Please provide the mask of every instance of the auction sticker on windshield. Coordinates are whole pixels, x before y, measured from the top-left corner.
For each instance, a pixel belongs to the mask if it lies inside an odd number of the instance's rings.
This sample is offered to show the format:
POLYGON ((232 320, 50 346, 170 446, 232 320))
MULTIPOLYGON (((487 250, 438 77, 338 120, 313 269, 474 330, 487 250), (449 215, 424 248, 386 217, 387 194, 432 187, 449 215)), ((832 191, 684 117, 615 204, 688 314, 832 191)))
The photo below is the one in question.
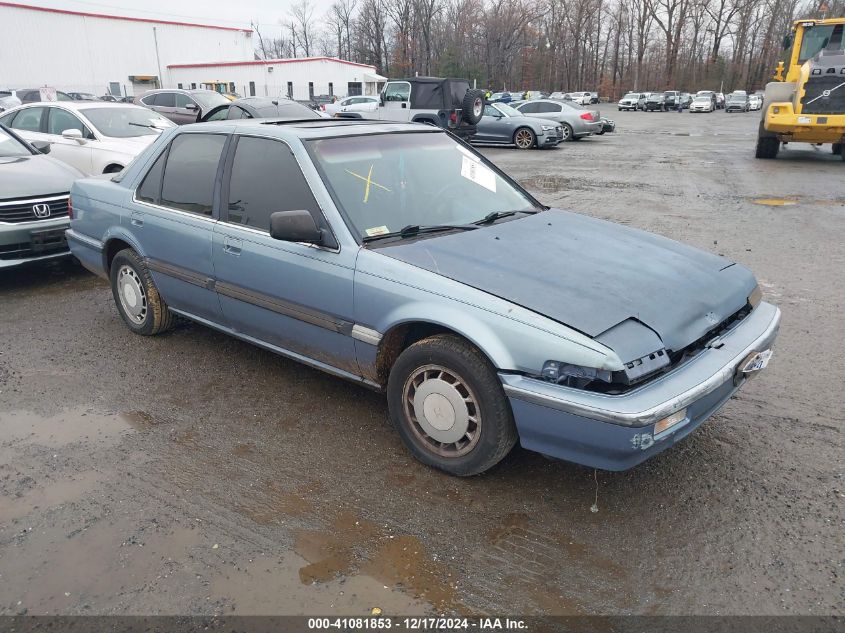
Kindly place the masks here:
POLYGON ((461 175, 471 181, 489 190, 494 193, 496 192, 496 181, 495 174, 485 166, 466 156, 462 156, 462 160, 461 175))

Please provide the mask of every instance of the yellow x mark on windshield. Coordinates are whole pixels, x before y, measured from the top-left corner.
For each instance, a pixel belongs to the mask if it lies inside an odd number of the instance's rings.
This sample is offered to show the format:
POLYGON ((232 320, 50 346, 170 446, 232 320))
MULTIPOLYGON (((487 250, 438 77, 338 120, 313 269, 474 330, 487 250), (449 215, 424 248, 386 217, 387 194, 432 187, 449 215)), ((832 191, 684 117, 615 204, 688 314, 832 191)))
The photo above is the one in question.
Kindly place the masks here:
POLYGON ((371 185, 391 193, 391 190, 377 183, 372 180, 373 164, 371 164, 368 174, 366 177, 349 170, 344 170, 349 174, 362 180, 366 183, 364 194, 363 202, 367 204, 371 185))

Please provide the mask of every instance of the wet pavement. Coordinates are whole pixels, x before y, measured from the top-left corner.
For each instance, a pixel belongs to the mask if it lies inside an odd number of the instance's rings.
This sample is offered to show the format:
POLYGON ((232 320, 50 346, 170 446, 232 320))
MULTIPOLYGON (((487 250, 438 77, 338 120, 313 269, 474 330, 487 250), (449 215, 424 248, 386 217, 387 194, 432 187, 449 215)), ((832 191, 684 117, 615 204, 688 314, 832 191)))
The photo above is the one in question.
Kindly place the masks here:
MULTIPOLYGON (((517 450, 487 475, 459 480, 429 469, 410 458, 389 425, 383 397, 189 322, 160 337, 132 336, 117 316, 107 284, 68 262, 0 272, 0 614, 367 614, 376 606, 388 615, 443 612, 515 614, 842 614, 845 601, 843 586, 843 422, 845 263, 845 199, 841 185, 845 164, 826 150, 798 146, 774 162, 753 159, 757 114, 613 113, 619 132, 539 152, 489 148, 485 153, 545 202, 660 233, 742 262, 757 274, 766 297, 784 310, 781 332, 772 365, 696 433, 672 449, 627 473, 599 472, 517 450)), ((567 274, 564 261, 548 275, 567 274)))

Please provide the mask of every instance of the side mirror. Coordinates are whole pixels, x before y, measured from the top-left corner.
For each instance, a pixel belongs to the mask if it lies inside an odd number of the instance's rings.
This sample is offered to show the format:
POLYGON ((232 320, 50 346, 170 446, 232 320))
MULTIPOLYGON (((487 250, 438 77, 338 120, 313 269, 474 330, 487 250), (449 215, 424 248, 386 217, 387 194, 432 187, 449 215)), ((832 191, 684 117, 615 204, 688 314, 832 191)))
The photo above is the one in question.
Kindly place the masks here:
POLYGON ((62 132, 61 136, 66 139, 71 140, 75 140, 81 144, 85 142, 81 131, 77 129, 67 129, 62 132))
POLYGON ((272 238, 290 242, 301 242, 319 244, 323 243, 323 233, 318 227, 311 213, 306 210, 276 211, 270 215, 270 234, 272 238))
POLYGON ((51 146, 49 142, 45 141, 33 141, 30 143, 40 154, 49 154, 51 150, 51 146))
POLYGON ((199 109, 197 105, 194 103, 188 103, 185 107, 185 109, 195 111, 199 109))

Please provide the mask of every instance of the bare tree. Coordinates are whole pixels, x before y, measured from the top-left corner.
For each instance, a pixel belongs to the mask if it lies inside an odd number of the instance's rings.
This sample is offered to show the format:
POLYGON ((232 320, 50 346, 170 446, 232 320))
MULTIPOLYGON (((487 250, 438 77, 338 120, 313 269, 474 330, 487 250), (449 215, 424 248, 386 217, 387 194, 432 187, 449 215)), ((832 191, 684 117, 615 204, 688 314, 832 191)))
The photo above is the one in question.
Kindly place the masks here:
POLYGON ((314 9, 310 4, 309 0, 300 0, 291 7, 291 15, 292 17, 291 28, 303 51, 305 57, 310 57, 312 52, 311 48, 314 37, 313 26, 314 9))

